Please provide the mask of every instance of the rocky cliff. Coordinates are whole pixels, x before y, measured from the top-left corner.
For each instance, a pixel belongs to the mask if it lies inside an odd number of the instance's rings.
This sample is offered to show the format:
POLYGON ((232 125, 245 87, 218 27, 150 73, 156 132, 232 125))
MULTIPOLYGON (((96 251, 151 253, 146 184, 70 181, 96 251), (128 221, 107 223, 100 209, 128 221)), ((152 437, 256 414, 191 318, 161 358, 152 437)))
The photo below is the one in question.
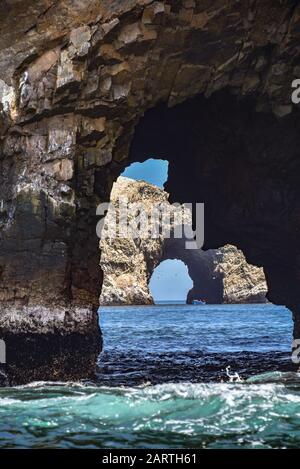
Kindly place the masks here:
MULTIPOLYGON (((161 234, 155 238, 147 237, 143 238, 131 236, 124 237, 118 233, 117 237, 110 238, 108 230, 112 224, 112 219, 114 215, 114 210, 109 210, 106 216, 103 234, 103 238, 100 243, 101 255, 101 259, 100 264, 103 271, 104 282, 103 282, 100 300, 100 305, 125 304, 152 304, 153 300, 149 291, 148 284, 152 273, 162 256, 164 238, 161 234)), ((116 208, 119 199, 126 199, 130 203, 142 203, 146 214, 150 217, 151 212, 155 203, 167 203, 167 193, 152 185, 144 182, 135 181, 120 176, 114 185, 111 194, 111 201, 116 208)), ((129 221, 133 219, 136 214, 133 212, 129 212, 129 221)), ((151 234, 151 226, 148 233, 151 234)))
POLYGON ((265 276, 262 268, 255 267, 247 263, 242 252, 233 246, 229 245, 225 245, 224 247, 216 251, 216 265, 214 275, 221 274, 223 283, 223 299, 224 303, 257 303, 266 302, 267 284, 266 286, 265 276))
MULTIPOLYGON (((167 259, 179 259, 186 263, 190 275, 194 284, 186 299, 190 302, 196 298, 204 298, 210 303, 230 303, 265 302, 267 289, 263 270, 247 263, 242 253, 233 246, 229 246, 216 250, 187 250, 184 244, 184 240, 171 237, 166 239, 164 232, 172 234, 176 218, 171 219, 171 226, 164 226, 166 219, 160 220, 159 227, 160 235, 155 238, 150 237, 153 230, 153 223, 149 226, 149 237, 141 238, 132 236, 124 237, 119 233, 115 236, 109 237, 110 226, 114 225, 115 209, 118 205, 119 200, 127 200, 129 204, 141 203, 150 221, 154 204, 168 204, 168 194, 157 187, 143 181, 136 181, 120 176, 113 186, 111 194, 112 207, 106 215, 103 237, 100 243, 101 253, 101 266, 104 276, 100 301, 100 305, 111 305, 152 304, 153 300, 148 285, 155 268, 161 262, 167 259)), ((185 218, 185 223, 193 223, 190 211, 185 218)), ((134 218, 135 213, 130 213, 129 222, 134 218)))
MULTIPOLYGON (((76 326, 80 307, 84 322, 89 321, 90 342, 99 335, 96 313, 103 278, 99 268, 95 208, 99 202, 109 200, 112 185, 129 161, 142 161, 151 155, 164 157, 170 162, 167 189, 173 202, 205 202, 206 214, 205 249, 215 249, 230 243, 242 250, 248 262, 264 268, 270 301, 288 306, 294 313, 295 337, 300 337, 300 222, 299 172, 300 118, 297 105, 291 102, 292 80, 299 77, 300 4, 295 0, 238 1, 234 0, 167 0, 163 1, 143 0, 2 0, 0 14, 0 226, 0 336, 6 339, 7 329, 1 318, 17 307, 26 328, 28 311, 34 315, 35 307, 48 312, 49 331, 55 331, 53 309, 69 324, 76 326)), ((31 324, 38 344, 45 331, 37 320, 31 324)), ((74 337, 72 326, 61 335, 60 349, 74 337)), ((50 332, 48 336, 54 347, 48 347, 48 357, 56 347, 57 333, 50 332)), ((85 356, 92 356, 85 369, 91 371, 94 353, 85 356)), ((27 380, 31 377, 32 363, 28 369, 27 380)))

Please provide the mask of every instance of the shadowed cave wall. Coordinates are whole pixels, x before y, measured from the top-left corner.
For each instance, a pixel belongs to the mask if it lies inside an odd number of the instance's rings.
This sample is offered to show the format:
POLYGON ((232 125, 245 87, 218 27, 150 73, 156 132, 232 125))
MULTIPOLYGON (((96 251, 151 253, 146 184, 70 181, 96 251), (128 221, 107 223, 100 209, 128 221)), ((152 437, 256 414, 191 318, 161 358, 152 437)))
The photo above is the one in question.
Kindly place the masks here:
POLYGON ((215 248, 230 243, 241 249, 250 263, 264 267, 271 301, 288 306, 294 313, 296 337, 300 336, 299 258, 299 160, 299 110, 291 102, 291 83, 299 74, 300 5, 294 0, 253 2, 185 0, 172 1, 126 0, 122 2, 98 1, 6 0, 5 14, 0 14, 1 35, 0 42, 0 228, 0 336, 7 340, 10 369, 16 380, 50 379, 54 376, 76 378, 93 372, 95 357, 100 349, 100 335, 96 313, 102 280, 99 267, 95 207, 101 202, 109 200, 112 185, 129 161, 141 161, 152 154, 170 161, 167 189, 174 201, 205 202, 205 248, 215 248), (41 346, 38 367, 30 366, 21 358, 29 355, 38 342, 41 346), (19 359, 23 371, 18 377, 15 365, 19 359), (58 363, 68 356, 60 376, 58 363), (82 359, 80 349, 86 351, 86 364, 82 359))
POLYGON ((299 225, 298 220, 300 206, 299 189, 295 175, 300 169, 299 150, 299 138, 296 131, 299 125, 299 114, 295 113, 279 121, 273 114, 256 113, 252 100, 239 100, 224 91, 206 99, 200 96, 169 110, 163 105, 148 112, 137 127, 131 149, 131 157, 134 161, 138 156, 152 154, 169 159, 169 175, 166 187, 173 201, 205 202, 205 249, 214 248, 227 244, 233 244, 243 251, 248 262, 264 267, 269 289, 268 298, 275 303, 284 304, 297 311, 297 291, 298 277, 297 270, 299 225))

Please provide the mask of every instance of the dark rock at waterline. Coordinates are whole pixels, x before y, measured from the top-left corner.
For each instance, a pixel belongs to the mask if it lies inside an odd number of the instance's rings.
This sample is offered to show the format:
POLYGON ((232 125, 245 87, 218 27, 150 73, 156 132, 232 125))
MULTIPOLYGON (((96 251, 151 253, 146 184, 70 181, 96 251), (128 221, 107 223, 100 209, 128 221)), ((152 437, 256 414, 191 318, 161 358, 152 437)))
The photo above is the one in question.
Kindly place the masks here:
POLYGON ((46 308, 30 307, 21 308, 12 308, 3 312, 0 317, 0 338, 5 341, 6 351, 6 359, 5 372, 0 375, 0 385, 14 385, 23 384, 34 381, 78 380, 84 378, 93 377, 96 361, 102 345, 101 333, 98 324, 98 314, 91 308, 76 308, 68 309, 61 307, 46 308))
POLYGON ((158 384, 186 382, 194 383, 205 382, 226 382, 230 381, 229 375, 233 375, 237 372, 240 378, 244 381, 251 377, 269 372, 294 372, 298 371, 298 365, 293 364, 290 354, 285 352, 250 352, 242 351, 231 353, 205 353, 201 351, 182 351, 175 354, 171 352, 141 353, 116 351, 111 350, 108 352, 104 351, 101 355, 99 360, 96 377, 96 382, 103 385, 116 386, 138 386, 146 383, 154 385, 158 384))

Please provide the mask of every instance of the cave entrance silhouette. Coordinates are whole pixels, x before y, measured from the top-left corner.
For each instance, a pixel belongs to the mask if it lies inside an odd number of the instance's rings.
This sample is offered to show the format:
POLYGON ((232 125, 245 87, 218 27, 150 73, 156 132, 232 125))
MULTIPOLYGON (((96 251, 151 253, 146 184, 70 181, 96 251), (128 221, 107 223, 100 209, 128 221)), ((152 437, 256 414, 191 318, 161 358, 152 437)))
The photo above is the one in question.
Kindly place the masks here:
POLYGON ((174 303, 185 303, 186 301, 189 290, 193 287, 194 283, 189 274, 188 268, 183 261, 176 259, 167 259, 169 260, 164 260, 157 265, 152 274, 149 283, 149 289, 155 304, 163 302, 165 303, 169 302, 174 303))
MULTIPOLYGON (((255 97, 240 99, 226 89, 206 98, 201 94, 171 108, 164 103, 160 103, 145 112, 136 123, 129 150, 128 157, 110 166, 109 173, 115 180, 129 164, 145 162, 150 157, 169 161, 168 178, 163 188, 170 194, 169 202, 190 203, 204 202, 205 206, 205 237, 204 250, 217 249, 226 245, 233 245, 243 252, 248 263, 264 268, 268 289, 268 300, 275 304, 284 305, 294 312, 295 327, 294 336, 300 336, 299 308, 297 270, 295 252, 298 252, 298 239, 294 230, 296 216, 299 211, 299 186, 293 170, 297 165, 300 142, 299 132, 294 132, 300 116, 295 112, 280 120, 270 112, 257 112, 255 97), (286 200, 294 200, 294 211, 287 210, 286 200)), ((100 178, 95 174, 95 187, 103 187, 100 171, 100 178)))
POLYGON ((293 230, 296 215, 299 209, 299 187, 293 174, 293 169, 299 160, 300 136, 295 130, 300 114, 293 113, 280 120, 273 113, 257 112, 255 97, 240 99, 227 90, 222 90, 209 97, 197 96, 171 108, 162 103, 148 110, 136 125, 129 153, 129 162, 144 161, 150 155, 169 160, 168 179, 164 188, 170 195, 170 202, 191 203, 203 202, 205 206, 205 235, 204 250, 214 249, 227 245, 234 245, 243 252, 248 263, 264 268, 268 289, 268 300, 276 304, 282 304, 295 311, 299 305, 295 253, 298 252, 298 241, 293 230), (294 199, 294 212, 286 210, 286 199, 294 199), (283 239, 288 240, 283 249, 283 239))
MULTIPOLYGON (((182 261, 187 268, 189 276, 192 281, 192 287, 180 299, 192 304, 193 300, 203 299, 210 304, 220 304, 224 302, 256 302, 260 303, 265 302, 265 287, 262 274, 260 270, 247 265, 242 254, 231 245, 222 251, 212 249, 205 251, 197 249, 186 249, 186 237, 177 238, 172 235, 153 241, 150 237, 149 241, 136 239, 126 240, 120 239, 109 243, 105 242, 100 245, 102 251, 101 262, 104 278, 100 300, 102 305, 127 304, 149 304, 153 297, 149 289, 149 283, 155 269, 164 261, 182 261), (225 264, 229 262, 235 273, 231 274, 225 264), (223 278, 229 274, 225 289, 223 278), (241 286, 237 285, 234 275, 241 282, 241 286), (234 254, 237 259, 232 259, 234 254)), ((130 163, 116 180, 111 196, 114 204, 118 198, 126 198, 130 203, 140 202, 146 206, 148 216, 152 206, 164 200, 168 201, 168 194, 162 190, 167 178, 168 164, 166 160, 149 158, 142 162, 130 163)), ((174 273, 174 263, 168 262, 171 277, 174 273)), ((181 278, 183 282, 185 277, 183 272, 181 278)), ((163 296, 168 300, 168 292, 163 296)), ((163 275, 167 276, 166 266, 163 275)), ((173 283, 168 278, 169 286, 173 283)), ((162 222, 159 229, 163 231, 162 222)), ((191 214, 188 219, 191 223, 191 214)), ((109 224, 109 216, 106 223, 109 224)))
MULTIPOLYGON (((100 300, 100 304, 104 305, 129 304, 148 304, 153 302, 149 286, 152 275, 158 282, 158 278, 154 271, 159 268, 163 270, 159 288, 164 298, 172 300, 180 299, 186 301, 189 292, 194 286, 194 279, 191 280, 189 269, 195 275, 195 268, 193 269, 191 257, 194 251, 189 250, 185 253, 185 239, 174 239, 172 229, 170 225, 170 238, 161 234, 154 239, 150 238, 144 240, 134 236, 127 240, 121 236, 116 239, 106 240, 104 235, 99 245, 102 252, 100 265, 103 271, 103 283, 100 300), (178 289, 173 290, 176 280, 180 290, 180 285, 185 285, 185 293, 178 299, 178 289)), ((131 203, 141 202, 146 210, 150 225, 152 224, 151 211, 156 204, 166 204, 169 208, 168 194, 163 191, 163 186, 167 179, 168 165, 167 161, 150 158, 141 163, 132 163, 121 173, 114 185, 111 197, 114 207, 121 200, 125 200, 131 203)), ((159 225, 160 234, 169 225, 160 218, 159 225)), ((105 222, 106 227, 112 223, 111 212, 109 209, 105 222)), ((201 266, 197 269, 202 276, 201 266)))
POLYGON ((152 184, 162 189, 163 189, 168 177, 168 161, 160 159, 149 158, 144 161, 140 163, 138 162, 129 164, 122 173, 121 176, 136 180, 142 180, 150 184, 152 184))

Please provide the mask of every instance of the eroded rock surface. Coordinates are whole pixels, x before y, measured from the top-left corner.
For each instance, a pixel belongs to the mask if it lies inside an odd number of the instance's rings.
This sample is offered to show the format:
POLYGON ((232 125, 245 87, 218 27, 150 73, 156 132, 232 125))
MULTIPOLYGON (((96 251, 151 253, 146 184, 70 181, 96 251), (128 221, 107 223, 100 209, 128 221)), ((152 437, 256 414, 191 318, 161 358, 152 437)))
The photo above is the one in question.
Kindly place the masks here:
MULTIPOLYGON (((30 381, 72 380, 76 381, 84 377, 93 377, 97 358, 101 350, 102 344, 102 339, 98 324, 98 316, 89 308, 75 307, 71 310, 56 307, 50 308, 39 306, 25 307, 11 307, 1 311, 0 336, 5 338, 6 350, 6 363, 2 368, 3 374, 6 378, 4 384, 18 385, 30 381)), ((1 370, 0 372, 0 386, 1 384, 1 370)))
POLYGON ((235 248, 234 246, 227 245, 216 251, 217 262, 216 265, 216 273, 221 273, 223 280, 223 301, 226 303, 257 303, 266 302, 267 287, 264 274, 263 269, 248 264, 242 252, 235 248))
MULTIPOLYGON (((117 232, 117 237, 110 237, 110 231, 116 211, 119 216, 119 200, 126 199, 130 204, 141 203, 149 219, 154 204, 167 203, 168 194, 153 185, 123 177, 119 177, 111 192, 111 201, 113 206, 106 215, 104 228, 102 232, 103 237, 100 242, 101 256, 100 264, 103 272, 104 280, 100 300, 100 305, 124 304, 152 304, 153 300, 149 291, 148 284, 152 273, 162 256, 164 239, 161 233, 154 238, 148 237, 143 238, 135 237, 136 233, 132 230, 132 236, 125 237, 117 232)), ((128 221, 131 222, 138 213, 131 210, 128 214, 128 221)), ((152 227, 149 223, 149 235, 152 227)))
POLYGON ((171 1, 133 0, 116 1, 104 0, 4 0, 0 13, 0 163, 1 167, 0 194, 0 308, 41 306, 63 308, 97 306, 102 279, 98 266, 98 242, 95 232, 95 208, 100 201, 108 201, 112 185, 128 161, 141 161, 151 155, 164 155, 169 161, 169 177, 167 189, 173 200, 184 202, 206 202, 206 249, 232 244, 242 250, 249 262, 264 268, 268 284, 269 300, 292 308, 298 325, 300 312, 299 282, 300 278, 300 204, 299 189, 300 157, 299 111, 291 102, 291 83, 299 74, 300 4, 295 0, 254 2, 186 0, 171 1))
MULTIPOLYGON (((263 270, 247 263, 242 253, 233 246, 226 246, 220 249, 207 251, 186 249, 185 240, 172 237, 176 217, 172 218, 170 226, 165 226, 166 219, 160 220, 159 227, 159 235, 155 238, 150 237, 154 225, 151 215, 155 204, 168 204, 168 194, 157 187, 143 181, 135 181, 129 178, 119 177, 113 188, 111 195, 112 208, 106 216, 102 239, 100 243, 101 253, 101 260, 100 264, 103 271, 104 278, 100 300, 100 305, 109 305, 152 304, 153 300, 148 285, 154 270, 161 262, 167 259, 180 259, 187 265, 189 273, 194 285, 187 298, 189 302, 198 298, 205 298, 208 303, 230 303, 265 302, 267 289, 263 270), (108 237, 110 227, 114 225, 115 213, 119 200, 126 200, 129 204, 141 203, 149 221, 149 237, 144 239, 139 237, 125 237, 117 232, 117 236, 108 237), (169 239, 163 235, 164 231, 172 235, 169 239)), ((184 219, 185 223, 192 224, 190 211, 184 219)), ((137 215, 134 211, 128 218, 130 222, 137 215)))

